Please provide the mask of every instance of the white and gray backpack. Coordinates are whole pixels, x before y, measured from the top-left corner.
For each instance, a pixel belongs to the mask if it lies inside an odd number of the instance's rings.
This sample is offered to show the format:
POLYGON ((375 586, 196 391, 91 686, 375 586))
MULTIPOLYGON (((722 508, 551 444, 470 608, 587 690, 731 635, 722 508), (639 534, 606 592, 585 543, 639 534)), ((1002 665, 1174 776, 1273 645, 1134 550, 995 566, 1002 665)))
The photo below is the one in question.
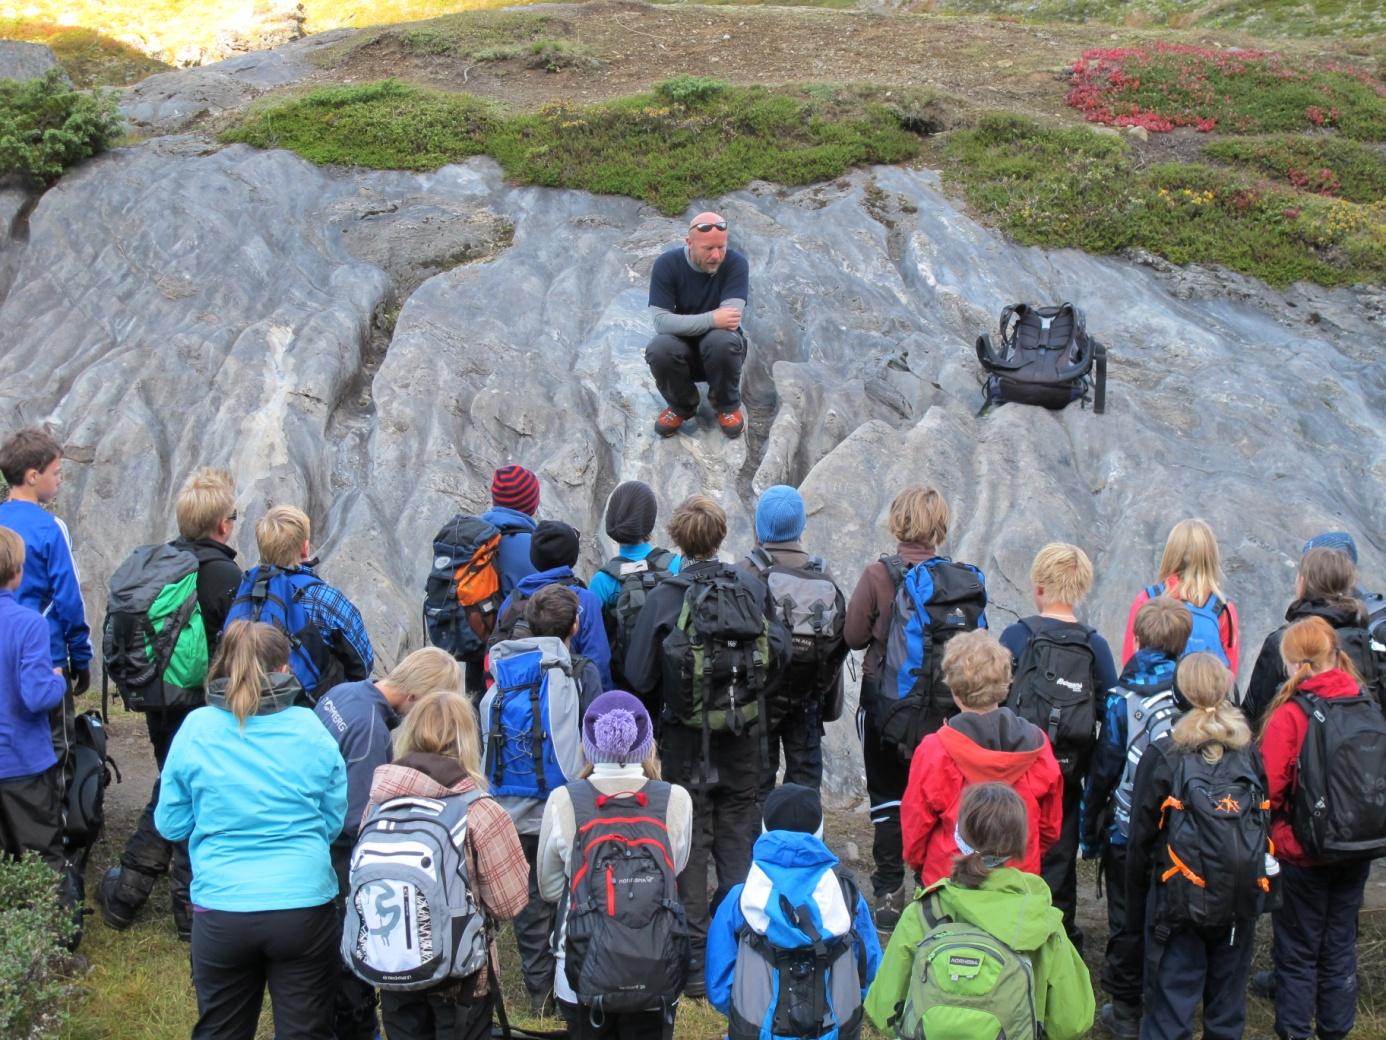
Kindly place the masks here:
POLYGON ((356 977, 383 990, 407 991, 431 988, 446 980, 469 978, 486 967, 488 952, 484 913, 474 898, 463 852, 469 808, 482 794, 472 791, 444 798, 402 797, 378 805, 363 826, 352 854, 341 955, 356 977))

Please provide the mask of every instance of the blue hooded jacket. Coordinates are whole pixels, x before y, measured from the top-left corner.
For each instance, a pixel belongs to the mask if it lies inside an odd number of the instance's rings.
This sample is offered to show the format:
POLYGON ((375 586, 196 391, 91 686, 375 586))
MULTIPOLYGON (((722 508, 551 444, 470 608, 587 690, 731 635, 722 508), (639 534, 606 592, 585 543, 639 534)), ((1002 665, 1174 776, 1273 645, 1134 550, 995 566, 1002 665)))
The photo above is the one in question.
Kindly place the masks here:
MULTIPOLYGON (((840 861, 816 835, 796 831, 779 830, 763 833, 754 844, 752 869, 745 884, 734 886, 719 906, 708 933, 705 960, 705 973, 709 1001, 725 1015, 730 1011, 740 932, 749 925, 741 903, 747 886, 764 888, 767 878, 773 892, 784 895, 793 906, 808 906, 821 933, 843 934, 840 926, 834 930, 832 920, 825 925, 815 894, 825 874, 831 872, 840 861)), ((880 964, 883 952, 865 899, 859 892, 850 925, 858 961, 865 963, 861 993, 863 1000, 880 964)), ((754 903, 763 905, 762 919, 753 923, 776 947, 793 948, 811 945, 811 939, 785 917, 779 899, 757 898, 754 903)), ((768 1022, 762 1032, 763 1039, 770 1036, 768 1022)), ((833 877, 829 889, 840 883, 833 877)))
POLYGON ((497 563, 500 580, 500 590, 503 596, 507 596, 523 578, 534 573, 535 569, 530 559, 531 536, 537 525, 533 516, 507 507, 494 507, 480 515, 481 519, 502 530, 497 563))
MULTIPOLYGON (((578 621, 578 630, 570 645, 571 653, 587 657, 596 667, 600 676, 604 691, 612 688, 611 653, 603 619, 601 602, 595 594, 580 584, 570 586, 578 596, 580 615, 578 621)), ((575 577, 571 567, 561 566, 527 575, 518 582, 516 589, 522 596, 529 597, 548 585, 575 577)), ((511 596, 508 592, 497 616, 503 616, 510 606, 511 596)))

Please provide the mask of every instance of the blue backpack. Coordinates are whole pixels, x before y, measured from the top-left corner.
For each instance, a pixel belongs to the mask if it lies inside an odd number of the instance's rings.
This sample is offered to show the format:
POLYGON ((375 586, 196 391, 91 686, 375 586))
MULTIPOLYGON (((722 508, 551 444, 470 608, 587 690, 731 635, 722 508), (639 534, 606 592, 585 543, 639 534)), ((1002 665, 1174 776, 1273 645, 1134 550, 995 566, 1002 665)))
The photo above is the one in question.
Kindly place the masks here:
MULTIPOLYGON (((1220 618, 1226 606, 1217 595, 1211 593, 1206 603, 1200 606, 1187 601, 1182 601, 1192 617, 1192 630, 1181 657, 1198 652, 1214 653, 1224 665, 1230 665, 1222 640, 1220 618)), ((1167 594, 1163 584, 1152 584, 1145 589, 1148 597, 1152 599, 1167 594)))
POLYGON ((976 567, 937 556, 908 568, 898 555, 881 557, 897 588, 875 710, 882 741, 896 746, 903 758, 910 759, 920 740, 957 711, 942 676, 941 663, 945 643, 959 633, 987 627, 985 609, 987 601, 984 574, 976 567))
POLYGON ((581 714, 580 691, 572 659, 562 641, 555 637, 532 637, 498 643, 489 653, 490 671, 495 681, 482 700, 479 712, 483 743, 485 774, 493 796, 545 800, 550 792, 576 779, 585 763, 581 742, 581 714))
POLYGON ((301 600, 306 588, 324 583, 309 571, 298 569, 290 571, 275 566, 259 565, 245 574, 226 619, 226 627, 235 621, 246 620, 274 625, 287 635, 291 643, 290 668, 310 700, 315 703, 320 694, 340 682, 344 676, 342 668, 332 655, 323 635, 310 620, 301 600))

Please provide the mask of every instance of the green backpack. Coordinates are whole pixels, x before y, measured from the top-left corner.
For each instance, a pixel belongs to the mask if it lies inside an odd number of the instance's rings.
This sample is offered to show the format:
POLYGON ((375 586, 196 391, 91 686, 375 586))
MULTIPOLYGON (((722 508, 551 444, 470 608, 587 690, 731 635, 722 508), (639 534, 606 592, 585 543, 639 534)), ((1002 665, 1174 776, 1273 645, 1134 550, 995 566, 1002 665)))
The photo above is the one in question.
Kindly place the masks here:
POLYGON ((117 569, 110 582, 103 636, 103 656, 106 676, 115 683, 127 709, 137 711, 200 705, 209 664, 207 636, 197 595, 198 560, 191 552, 165 544, 138 547, 117 569))
POLYGON ((925 924, 925 936, 916 946, 906 998, 895 1022, 897 1035, 904 1040, 1035 1040, 1039 1034, 1035 1009, 1033 969, 1029 957, 1015 951, 991 934, 970 924, 956 922, 942 913, 936 887, 915 904, 925 924))

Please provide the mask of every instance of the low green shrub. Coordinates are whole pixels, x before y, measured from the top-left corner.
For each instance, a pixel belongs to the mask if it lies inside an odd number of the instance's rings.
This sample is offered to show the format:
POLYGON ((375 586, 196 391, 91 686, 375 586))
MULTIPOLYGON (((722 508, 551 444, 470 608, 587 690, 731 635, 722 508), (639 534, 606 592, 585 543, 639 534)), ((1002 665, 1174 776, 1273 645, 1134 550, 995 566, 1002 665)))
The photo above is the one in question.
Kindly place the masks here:
POLYGON ((1217 161, 1258 171, 1296 188, 1342 198, 1352 202, 1367 204, 1386 200, 1386 157, 1376 148, 1324 134, 1309 136, 1286 135, 1255 138, 1234 138, 1215 141, 1204 147, 1205 154, 1217 161))
POLYGON ((33 185, 45 187, 57 181, 68 168, 107 149, 119 136, 123 127, 113 94, 73 90, 60 69, 52 69, 44 77, 28 81, 0 80, 0 176, 16 174, 33 185))
POLYGON ((57 903, 58 875, 32 853, 19 861, 0 858, 0 1036, 36 1039, 53 1035, 60 1022, 60 1002, 66 982, 58 974, 68 955, 64 946, 72 934, 72 918, 57 903))

